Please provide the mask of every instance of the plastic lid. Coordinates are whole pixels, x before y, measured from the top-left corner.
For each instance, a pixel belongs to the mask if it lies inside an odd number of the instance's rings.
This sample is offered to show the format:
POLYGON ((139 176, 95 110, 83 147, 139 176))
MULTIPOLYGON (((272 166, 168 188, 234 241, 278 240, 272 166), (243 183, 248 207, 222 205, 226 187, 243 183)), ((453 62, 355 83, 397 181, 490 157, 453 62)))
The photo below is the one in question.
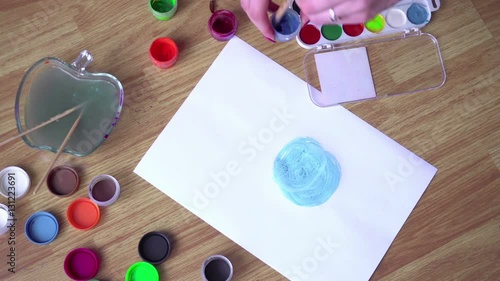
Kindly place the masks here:
POLYGON ((76 228, 83 230, 87 230, 92 228, 98 224, 100 217, 100 210, 98 206, 94 202, 89 199, 85 198, 79 198, 71 203, 67 210, 67 218, 70 224, 76 228))
POLYGON ((353 44, 326 45, 321 49, 309 50, 304 59, 304 70, 309 94, 313 103, 320 107, 325 107, 348 103, 365 101, 406 94, 412 94, 440 88, 446 82, 446 72, 439 45, 436 38, 430 34, 423 33, 419 30, 412 30, 402 35, 393 35, 375 40, 366 40, 353 44))
POLYGON ((149 232, 142 237, 139 243, 138 249, 140 257, 145 261, 154 264, 159 264, 163 262, 167 259, 170 254, 171 249, 171 245, 169 240, 164 234, 157 232, 149 232))
POLYGON ((15 166, 9 166, 0 171, 0 192, 4 197, 19 198, 23 197, 28 191, 31 183, 28 175, 22 168, 15 166))
POLYGON ((7 206, 3 204, 0 204, 0 235, 4 234, 5 233, 9 230, 8 225, 8 220, 13 218, 10 216, 10 212, 7 206))
POLYGON ((232 264, 228 258, 224 256, 220 255, 213 255, 206 259, 203 264, 201 270, 201 274, 204 281, 228 281, 232 279, 233 275, 233 268, 232 264))
POLYGON ((169 68, 173 66, 176 62, 179 55, 179 51, 177 46, 175 42, 170 38, 166 38, 162 37, 154 40, 150 47, 149 54, 150 58, 155 65, 160 68, 169 68))
POLYGON ((125 281, 159 281, 159 275, 157 270, 154 266, 149 263, 145 262, 138 262, 134 264, 128 269, 128 270, 125 277, 125 281))
POLYGON ((57 220, 51 213, 44 211, 35 213, 29 217, 25 224, 25 232, 26 236, 29 240, 35 244, 42 245, 48 244, 52 242, 57 236, 59 231, 59 224, 57 220))
POLYGON ((59 166, 54 168, 53 168, 47 177, 47 185, 50 192, 57 196, 65 197, 70 195, 74 193, 78 188, 80 182, 79 177, 76 171, 72 168, 68 166, 59 166))
POLYGON ((66 257, 64 264, 64 268, 65 272, 71 279, 76 280, 88 280, 94 277, 97 273, 99 269, 99 261, 97 256, 92 250, 85 248, 78 248, 71 251, 66 257))
POLYGON ((109 175, 98 175, 93 179, 89 185, 88 194, 90 199, 100 206, 108 206, 114 203, 118 198, 120 194, 120 185, 117 180, 113 177, 109 175))

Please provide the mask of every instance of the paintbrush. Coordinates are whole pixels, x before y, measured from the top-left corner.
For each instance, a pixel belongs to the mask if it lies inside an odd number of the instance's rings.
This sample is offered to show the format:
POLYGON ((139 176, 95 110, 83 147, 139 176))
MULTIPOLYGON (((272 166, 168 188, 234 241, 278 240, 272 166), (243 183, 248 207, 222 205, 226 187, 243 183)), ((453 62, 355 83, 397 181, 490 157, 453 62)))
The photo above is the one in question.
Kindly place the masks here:
POLYGON ((42 123, 22 133, 15 136, 9 138, 1 142, 0 143, 0 147, 18 138, 33 132, 34 131, 39 129, 64 117, 72 113, 78 109, 82 108, 84 104, 82 104, 69 109, 62 113, 57 115, 42 123))
POLYGON ((291 5, 292 0, 283 0, 282 4, 281 4, 276 13, 274 19, 274 23, 276 24, 280 23, 287 9, 289 9, 291 5))

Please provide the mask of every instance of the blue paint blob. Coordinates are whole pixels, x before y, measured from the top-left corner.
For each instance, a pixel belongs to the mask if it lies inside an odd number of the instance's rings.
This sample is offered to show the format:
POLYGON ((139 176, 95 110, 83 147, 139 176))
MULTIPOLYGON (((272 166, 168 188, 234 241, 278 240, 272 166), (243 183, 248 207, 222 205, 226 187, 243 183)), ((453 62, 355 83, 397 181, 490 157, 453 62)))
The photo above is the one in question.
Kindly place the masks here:
POLYGON ((273 16, 273 18, 271 22, 273 27, 275 31, 283 35, 290 35, 297 31, 299 29, 300 25, 300 18, 299 18, 297 13, 292 10, 288 10, 283 16, 280 22, 276 23, 273 16))
POLYGON ((274 164, 274 178, 286 198, 298 206, 304 206, 311 207, 320 205, 326 202, 333 194, 336 190, 339 184, 341 176, 340 166, 334 156, 329 152, 323 149, 319 143, 313 139, 308 137, 302 137, 293 140, 286 145, 280 152, 276 158, 274 164))
POLYGON ((425 7, 423 5, 414 3, 408 8, 407 12, 407 16, 410 22, 417 25, 423 24, 427 22, 429 14, 425 7))

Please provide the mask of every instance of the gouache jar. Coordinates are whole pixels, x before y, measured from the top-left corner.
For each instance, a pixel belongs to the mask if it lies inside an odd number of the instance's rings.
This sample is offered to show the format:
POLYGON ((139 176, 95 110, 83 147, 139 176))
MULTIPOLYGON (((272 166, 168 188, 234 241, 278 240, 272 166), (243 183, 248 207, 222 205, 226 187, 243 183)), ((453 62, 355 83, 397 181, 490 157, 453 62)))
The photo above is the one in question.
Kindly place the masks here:
POLYGON ((271 25, 274 31, 276 41, 281 42, 287 42, 295 38, 299 34, 301 25, 301 20, 299 15, 296 11, 292 9, 285 10, 285 12, 280 22, 275 21, 276 12, 271 17, 271 25))
POLYGON ((219 41, 226 41, 232 38, 236 33, 238 28, 238 24, 237 20, 235 16, 231 11, 225 10, 218 10, 213 13, 208 22, 209 31, 213 38, 219 41))
POLYGON ((149 8, 154 17, 158 19, 159 20, 166 21, 171 19, 175 14, 177 10, 178 6, 177 0, 149 0, 149 8))
POLYGON ((150 58, 154 65, 160 68, 164 69, 172 67, 177 61, 179 56, 179 51, 178 47, 174 41, 170 38, 162 37, 154 40, 150 47, 149 54, 150 58))

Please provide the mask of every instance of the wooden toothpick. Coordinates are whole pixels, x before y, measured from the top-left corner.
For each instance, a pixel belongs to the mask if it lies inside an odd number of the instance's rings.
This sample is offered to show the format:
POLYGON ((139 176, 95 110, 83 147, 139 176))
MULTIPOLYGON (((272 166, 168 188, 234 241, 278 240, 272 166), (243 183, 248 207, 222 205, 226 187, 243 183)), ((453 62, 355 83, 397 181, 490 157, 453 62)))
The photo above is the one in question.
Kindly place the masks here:
POLYGON ((72 135, 76 129, 80 121, 83 114, 83 111, 81 111, 80 114, 74 123, 63 141, 56 154, 53 160, 47 169, 43 177, 38 184, 34 190, 33 194, 36 194, 38 190, 45 180, 49 173, 52 168, 56 162, 58 158, 64 149, 72 135))
POLYGON ((15 136, 9 138, 5 140, 0 143, 0 147, 18 138, 28 134, 45 126, 62 118, 72 113, 83 106, 84 105, 79 105, 77 106, 67 110, 64 112, 55 116, 48 120, 24 132, 15 136))

